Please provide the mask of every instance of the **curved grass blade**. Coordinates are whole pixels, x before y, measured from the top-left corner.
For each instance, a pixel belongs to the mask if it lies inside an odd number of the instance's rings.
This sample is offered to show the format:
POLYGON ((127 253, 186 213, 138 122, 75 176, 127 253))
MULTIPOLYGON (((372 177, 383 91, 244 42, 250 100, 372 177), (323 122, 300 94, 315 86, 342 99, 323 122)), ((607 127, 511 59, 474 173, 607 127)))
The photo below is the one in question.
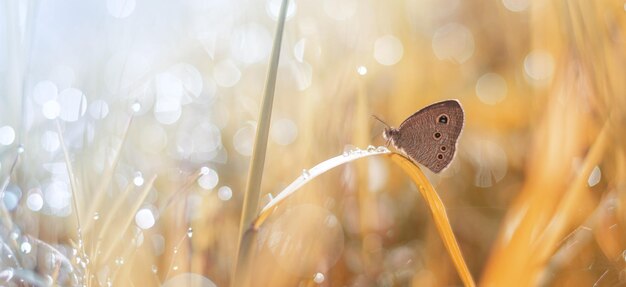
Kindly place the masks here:
POLYGON ((360 150, 331 158, 315 166, 309 170, 305 170, 303 174, 290 184, 265 206, 264 206, 259 214, 249 227, 247 234, 258 230, 276 207, 310 181, 316 177, 338 166, 364 157, 386 155, 406 172, 417 186, 420 193, 429 207, 434 220, 436 227, 464 285, 474 287, 475 283, 471 274, 465 262, 453 232, 443 203, 438 195, 420 168, 409 159, 402 155, 391 151, 384 147, 375 148, 371 147, 366 150, 360 150))

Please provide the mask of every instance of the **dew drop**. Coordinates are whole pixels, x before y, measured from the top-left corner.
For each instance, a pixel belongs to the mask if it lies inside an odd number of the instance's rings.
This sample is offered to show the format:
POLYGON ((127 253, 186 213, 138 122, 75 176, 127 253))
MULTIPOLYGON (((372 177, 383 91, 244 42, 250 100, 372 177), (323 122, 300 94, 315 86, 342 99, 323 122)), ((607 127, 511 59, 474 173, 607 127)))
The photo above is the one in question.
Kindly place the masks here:
POLYGON ((124 263, 124 259, 121 257, 119 257, 115 259, 115 264, 119 266, 123 265, 124 263))
POLYGON ((210 168, 209 168, 205 166, 201 168, 200 173, 202 175, 206 175, 210 172, 210 168))
POLYGON ((154 274, 157 274, 158 272, 158 267, 156 265, 152 265, 151 269, 154 274))
POLYGON ((193 234, 193 230, 190 226, 187 231, 187 236, 188 238, 192 238, 193 234))
POLYGON ((176 265, 174 266, 173 267, 174 272, 175 271, 179 269, 180 268, 176 265))
POLYGON ((357 73, 362 76, 367 74, 367 71, 368 73, 367 67, 363 66, 359 66, 357 69, 357 73))
POLYGON ((324 274, 320 272, 317 272, 314 276, 313 281, 318 284, 320 284, 324 282, 325 278, 324 274))
POLYGON ((131 108, 134 113, 135 112, 139 112, 141 108, 141 104, 137 102, 136 102, 131 105, 131 108))
POLYGON ((309 171, 307 169, 303 169, 302 172, 302 176, 304 179, 308 179, 311 176, 309 171))
POLYGON ((380 146, 376 149, 377 151, 378 152, 389 152, 388 148, 384 146, 380 146))
POLYGON ((590 174, 588 178, 588 186, 591 187, 595 186, 596 185, 600 182, 601 178, 601 171, 599 167, 597 166, 595 166, 590 174))
POLYGON ((95 221, 99 220, 100 216, 98 212, 95 212, 93 216, 93 220, 95 221))
POLYGON ((144 183, 144 179, 141 172, 137 172, 133 180, 134 185, 138 186, 139 187, 143 185, 144 183))
POLYGON ((19 237, 19 233, 15 231, 11 232, 10 236, 12 240, 17 240, 19 237))
POLYGON ((29 254, 31 251, 32 247, 30 243, 25 241, 20 246, 20 250, 25 254, 29 254))
POLYGON ((174 254, 177 254, 178 252, 178 248, 174 248, 173 251, 174 254))
POLYGON ((367 151, 370 153, 372 153, 376 151, 376 149, 373 145, 369 145, 367 148, 367 151))
POLYGON ((342 156, 347 157, 351 154, 350 153, 349 151, 344 151, 342 154, 342 156))
POLYGON ((24 146, 22 145, 24 144, 20 144, 17 149, 17 153, 20 154, 24 152, 25 150, 24 146))

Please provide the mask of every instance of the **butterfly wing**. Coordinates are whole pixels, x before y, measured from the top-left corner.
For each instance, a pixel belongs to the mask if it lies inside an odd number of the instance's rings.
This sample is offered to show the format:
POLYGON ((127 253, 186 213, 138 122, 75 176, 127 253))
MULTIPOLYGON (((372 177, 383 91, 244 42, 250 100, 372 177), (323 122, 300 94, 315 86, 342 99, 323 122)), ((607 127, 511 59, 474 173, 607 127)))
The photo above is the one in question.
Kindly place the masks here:
POLYGON ((453 158, 456 150, 456 143, 463 127, 464 123, 464 112, 459 102, 455 100, 448 100, 442 102, 436 103, 426 107, 418 111, 406 119, 398 128, 399 132, 397 136, 394 140, 394 144, 397 148, 402 150, 413 160, 425 166, 434 172, 438 173, 449 165, 453 158))

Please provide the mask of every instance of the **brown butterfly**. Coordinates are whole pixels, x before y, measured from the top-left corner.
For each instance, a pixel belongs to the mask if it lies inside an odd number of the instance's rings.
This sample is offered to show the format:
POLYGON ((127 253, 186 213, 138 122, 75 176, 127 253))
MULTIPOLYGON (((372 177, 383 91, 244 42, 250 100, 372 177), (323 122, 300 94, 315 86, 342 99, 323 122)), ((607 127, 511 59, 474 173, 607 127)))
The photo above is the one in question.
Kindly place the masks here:
POLYGON ((464 124, 464 111, 460 104, 457 100, 448 100, 435 103, 420 110, 413 114, 400 124, 399 128, 386 127, 383 133, 383 137, 387 140, 387 145, 391 142, 396 148, 404 153, 415 162, 424 165, 433 172, 438 173, 448 166, 452 160, 455 154, 457 141, 464 124))

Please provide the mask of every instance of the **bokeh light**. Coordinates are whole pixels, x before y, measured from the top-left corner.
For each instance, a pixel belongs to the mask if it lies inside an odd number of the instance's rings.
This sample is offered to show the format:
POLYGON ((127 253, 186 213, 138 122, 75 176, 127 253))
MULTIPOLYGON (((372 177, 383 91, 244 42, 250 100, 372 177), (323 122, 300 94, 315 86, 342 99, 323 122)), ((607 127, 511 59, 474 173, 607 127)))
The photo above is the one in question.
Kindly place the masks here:
MULTIPOLYGON (((626 284, 624 198, 626 87, 623 80, 626 4, 621 2, 504 0, 479 2, 455 0, 358 1, 353 0, 287 1, 286 22, 278 23, 282 0, 100 1, 58 0, 54 1, 9 1, 0 7, 0 149, 0 243, 0 286, 452 286, 471 285, 457 268, 461 256, 478 286, 614 286, 626 284), (427 185, 411 165, 392 153, 403 153, 381 136, 427 105, 449 99, 458 99, 464 110, 463 127, 450 165, 439 174, 416 162, 444 205, 436 207, 427 185), (449 252, 450 240, 458 243, 460 255, 449 252), (284 24, 280 46, 275 46, 279 24, 284 24), (449 225, 455 237, 440 233, 449 225), (236 269, 246 262, 250 270, 236 269), (342 162, 328 171, 319 170, 342 162)), ((404 125, 404 132, 415 137, 434 126, 448 140, 447 127, 432 122, 418 126, 404 125)), ((427 144, 415 148, 421 153, 433 152, 427 144)))

